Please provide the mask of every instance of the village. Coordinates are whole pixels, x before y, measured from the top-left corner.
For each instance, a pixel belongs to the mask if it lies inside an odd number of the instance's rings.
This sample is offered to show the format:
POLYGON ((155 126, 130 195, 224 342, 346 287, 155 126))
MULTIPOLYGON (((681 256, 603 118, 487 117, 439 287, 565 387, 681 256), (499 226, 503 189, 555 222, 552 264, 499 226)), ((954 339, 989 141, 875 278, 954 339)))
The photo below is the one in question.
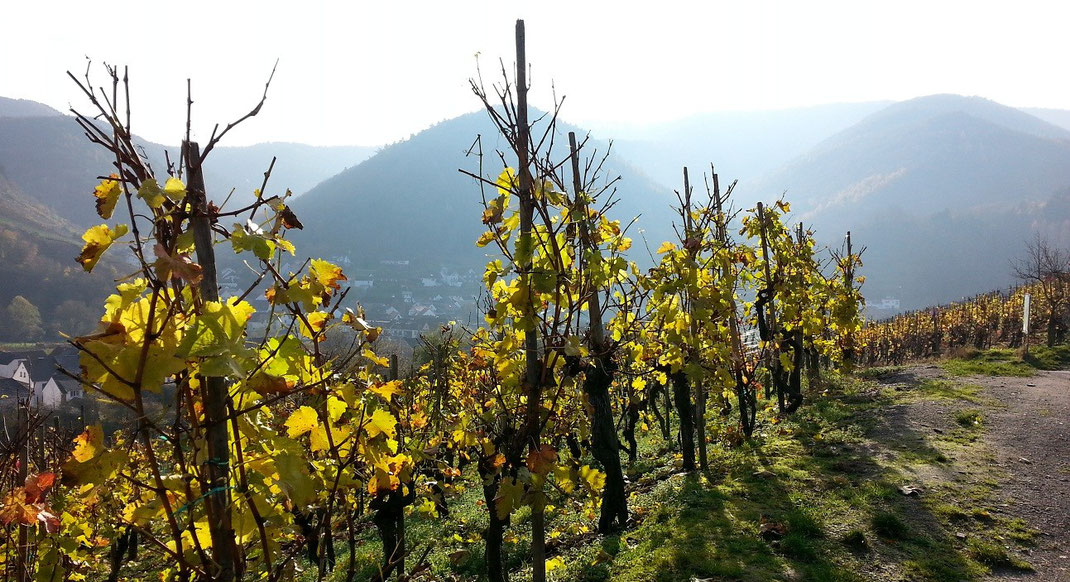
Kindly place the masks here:
POLYGON ((85 392, 80 382, 63 373, 63 369, 77 376, 80 370, 77 351, 72 347, 58 347, 47 353, 42 350, 18 351, 0 351, 0 409, 6 409, 20 403, 26 403, 32 408, 55 410, 63 409, 78 410, 84 404, 85 392))

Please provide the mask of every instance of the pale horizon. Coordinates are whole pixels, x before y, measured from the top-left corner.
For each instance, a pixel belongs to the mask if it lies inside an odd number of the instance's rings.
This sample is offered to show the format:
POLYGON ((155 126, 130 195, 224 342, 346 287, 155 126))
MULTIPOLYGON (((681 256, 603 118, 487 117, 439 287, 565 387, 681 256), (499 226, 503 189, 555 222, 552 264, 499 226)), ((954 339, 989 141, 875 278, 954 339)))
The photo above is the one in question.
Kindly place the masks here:
POLYGON ((279 67, 261 115, 230 134, 222 145, 238 146, 266 142, 376 146, 403 140, 431 125, 480 108, 467 83, 476 72, 476 53, 486 81, 497 80, 498 59, 513 63, 513 24, 518 17, 526 20, 533 106, 551 106, 551 82, 566 99, 563 119, 602 132, 623 131, 708 113, 795 109, 837 103, 895 101, 942 93, 982 97, 1017 108, 1070 109, 1070 84, 1061 73, 1070 38, 1061 32, 1070 8, 1055 2, 1027 2, 1008 10, 997 4, 949 2, 934 6, 921 2, 874 3, 824 2, 801 5, 666 2, 651 11, 623 9, 620 4, 543 2, 536 13, 520 2, 417 3, 374 6, 320 2, 296 9, 289 3, 187 3, 182 14, 156 6, 114 1, 97 3, 100 18, 75 18, 73 2, 41 6, 20 4, 9 9, 10 22, 17 23, 0 42, 0 96, 35 100, 60 110, 89 108, 65 72, 82 75, 88 55, 98 64, 93 71, 97 84, 106 81, 99 62, 130 66, 134 133, 157 143, 176 144, 184 132, 187 77, 193 80, 195 138, 206 139, 214 125, 232 122, 257 102, 276 58, 279 67))

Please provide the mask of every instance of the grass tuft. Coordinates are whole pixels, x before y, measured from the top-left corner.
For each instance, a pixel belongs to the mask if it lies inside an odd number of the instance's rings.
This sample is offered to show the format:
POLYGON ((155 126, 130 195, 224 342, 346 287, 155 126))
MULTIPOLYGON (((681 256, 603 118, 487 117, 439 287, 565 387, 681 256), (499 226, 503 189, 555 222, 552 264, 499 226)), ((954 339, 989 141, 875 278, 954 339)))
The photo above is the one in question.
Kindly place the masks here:
POLYGON ((981 411, 976 409, 964 409, 955 413, 955 422, 961 426, 969 428, 973 428, 980 427, 983 422, 983 415, 981 411))
POLYGON ((1013 350, 1007 349, 991 349, 986 351, 970 350, 962 352, 960 356, 951 359, 944 363, 944 370, 955 376, 1007 376, 1026 377, 1034 375, 1035 371, 1034 367, 1017 356, 1013 350))
POLYGON ((992 542, 972 539, 967 542, 967 551, 973 559, 991 568, 1000 569, 1008 569, 1022 571, 1033 571, 1034 569, 1032 565, 1008 552, 1004 547, 992 542))
POLYGON ((875 533, 884 538, 895 540, 902 540, 907 538, 909 534, 909 527, 896 515, 887 511, 878 513, 872 517, 872 525, 875 533))

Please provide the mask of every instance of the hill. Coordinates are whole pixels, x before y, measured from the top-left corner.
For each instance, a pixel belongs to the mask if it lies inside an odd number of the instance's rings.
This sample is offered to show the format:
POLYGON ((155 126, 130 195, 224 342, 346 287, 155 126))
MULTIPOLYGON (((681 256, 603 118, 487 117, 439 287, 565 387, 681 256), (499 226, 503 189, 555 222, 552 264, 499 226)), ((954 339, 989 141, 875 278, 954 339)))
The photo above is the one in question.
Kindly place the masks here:
POLYGON ((758 182, 753 188, 768 199, 786 192, 796 211, 795 219, 816 226, 819 236, 853 230, 856 240, 869 246, 866 266, 868 297, 889 295, 900 298, 906 308, 953 300, 974 292, 1012 283, 1008 263, 1033 231, 1049 229, 1066 218, 1062 194, 1070 183, 1070 132, 1022 112, 981 98, 939 95, 894 104, 826 140, 801 157, 758 182))
MULTIPOLYGON (((477 173, 479 161, 465 155, 479 134, 485 156, 485 173, 493 180, 501 170, 501 161, 492 151, 507 148, 481 111, 440 123, 404 141, 387 147, 366 161, 320 184, 294 203, 294 209, 305 224, 315 226, 295 236, 316 252, 348 255, 368 265, 384 260, 407 260, 435 270, 442 264, 481 272, 487 250, 477 248, 474 243, 484 229, 479 183, 458 171, 459 167, 477 173)), ((654 248, 663 238, 671 236, 671 204, 676 199, 669 190, 657 185, 617 157, 611 156, 606 175, 621 175, 618 190, 619 202, 612 215, 626 223, 632 217, 642 215, 633 231, 637 249, 643 245, 639 229, 643 229, 654 248)), ((567 143, 568 126, 559 123, 556 144, 567 143)), ((592 141, 590 145, 604 152, 606 144, 592 141)))
POLYGON ((61 115, 60 112, 44 104, 25 99, 13 99, 4 97, 0 97, 0 117, 32 117, 61 115))
MULTIPOLYGON (((83 228, 99 222, 90 196, 97 182, 96 177, 110 173, 113 160, 104 149, 89 142, 72 116, 58 115, 40 117, 0 117, 0 170, 30 199, 53 210, 64 219, 83 228)), ((358 163, 373 153, 374 148, 362 146, 321 147, 286 143, 271 143, 240 147, 218 147, 210 156, 204 168, 206 185, 212 198, 221 201, 233 190, 240 196, 251 196, 253 190, 259 188, 273 155, 278 158, 269 187, 279 191, 289 188, 296 194, 303 193, 322 180, 358 163)), ((159 173, 165 168, 165 151, 169 151, 172 160, 178 160, 177 147, 138 140, 159 173)))
POLYGON ((1022 108, 1023 111, 1040 119, 1054 125, 1070 131, 1070 110, 1045 108, 1022 108))
POLYGON ((890 102, 821 105, 812 107, 765 111, 726 111, 696 115, 670 122, 635 128, 606 128, 605 133, 614 137, 617 149, 625 158, 636 161, 656 181, 666 187, 680 188, 682 167, 686 164, 693 169, 708 168, 710 161, 725 170, 725 174, 748 182, 775 170, 829 137, 887 106, 890 102))
POLYGON ((360 163, 375 153, 376 147, 368 146, 314 146, 305 144, 272 142, 240 147, 218 147, 214 149, 205 165, 206 183, 215 192, 224 194, 233 188, 242 193, 250 193, 261 186, 264 173, 273 157, 277 158, 269 184, 270 191, 289 189, 296 195, 304 194, 322 181, 360 163))

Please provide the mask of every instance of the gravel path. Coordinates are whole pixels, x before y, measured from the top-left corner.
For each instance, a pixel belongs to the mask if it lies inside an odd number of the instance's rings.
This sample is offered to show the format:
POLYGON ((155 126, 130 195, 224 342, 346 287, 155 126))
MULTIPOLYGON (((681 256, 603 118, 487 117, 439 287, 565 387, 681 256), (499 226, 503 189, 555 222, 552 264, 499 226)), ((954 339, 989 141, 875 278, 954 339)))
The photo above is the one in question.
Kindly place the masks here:
POLYGON ((996 461, 1010 477, 1000 488, 1010 513, 1023 519, 1042 534, 1029 559, 1037 571, 1035 575, 1006 575, 1002 579, 1070 581, 1070 371, 1041 372, 1030 378, 978 377, 969 380, 985 387, 985 395, 1002 403, 1003 407, 988 408, 984 441, 994 453, 996 461))
MULTIPOLYGON (((964 407, 984 409, 983 454, 974 460, 995 465, 1005 477, 999 481, 997 492, 1001 502, 997 510, 1009 516, 1021 518, 1041 535, 1026 557, 1037 571, 1033 573, 997 571, 990 578, 994 580, 1020 580, 1070 582, 1070 371, 1041 371, 1031 377, 950 377, 937 365, 915 365, 879 379, 882 384, 894 386, 896 390, 909 391, 927 380, 945 379, 958 383, 980 385, 984 403, 964 407)), ((883 412, 887 417, 878 432, 900 434, 908 427, 920 433, 945 432, 955 428, 950 420, 952 411, 964 408, 962 402, 922 399, 893 406, 883 412)), ((948 476, 918 474, 919 478, 931 477, 937 480, 946 480, 948 476)))

